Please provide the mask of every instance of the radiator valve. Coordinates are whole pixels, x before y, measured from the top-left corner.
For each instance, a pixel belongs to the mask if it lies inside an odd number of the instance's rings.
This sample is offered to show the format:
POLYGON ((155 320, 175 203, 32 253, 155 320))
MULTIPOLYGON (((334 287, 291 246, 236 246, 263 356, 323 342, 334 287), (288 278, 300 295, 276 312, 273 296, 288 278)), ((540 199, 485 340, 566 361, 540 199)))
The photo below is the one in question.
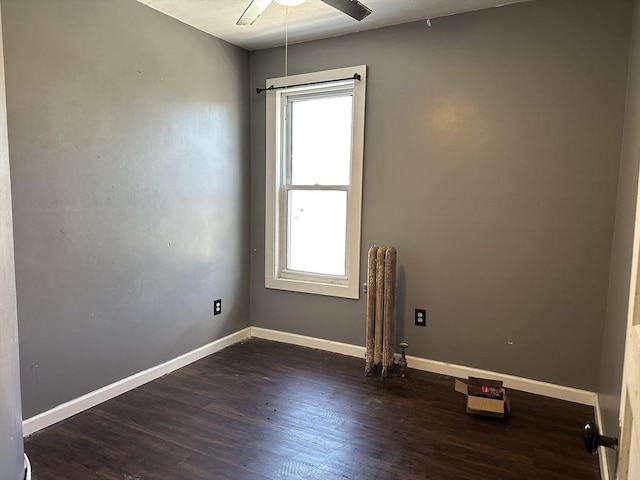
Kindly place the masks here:
POLYGON ((407 342, 402 342, 398 345, 402 348, 402 353, 400 358, 398 362, 398 366, 400 371, 401 376, 405 379, 406 375, 407 362, 405 354, 405 349, 409 346, 407 342))

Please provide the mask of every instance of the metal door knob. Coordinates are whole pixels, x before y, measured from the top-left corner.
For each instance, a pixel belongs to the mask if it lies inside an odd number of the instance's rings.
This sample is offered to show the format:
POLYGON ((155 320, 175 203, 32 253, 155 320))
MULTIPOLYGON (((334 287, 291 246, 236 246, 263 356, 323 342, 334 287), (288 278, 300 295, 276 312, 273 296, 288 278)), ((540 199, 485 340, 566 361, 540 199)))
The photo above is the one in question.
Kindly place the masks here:
POLYGON ((616 450, 618 446, 618 438, 608 437, 600 435, 598 425, 592 422, 585 425, 583 431, 583 438, 585 449, 592 454, 596 454, 599 446, 607 447, 616 450))

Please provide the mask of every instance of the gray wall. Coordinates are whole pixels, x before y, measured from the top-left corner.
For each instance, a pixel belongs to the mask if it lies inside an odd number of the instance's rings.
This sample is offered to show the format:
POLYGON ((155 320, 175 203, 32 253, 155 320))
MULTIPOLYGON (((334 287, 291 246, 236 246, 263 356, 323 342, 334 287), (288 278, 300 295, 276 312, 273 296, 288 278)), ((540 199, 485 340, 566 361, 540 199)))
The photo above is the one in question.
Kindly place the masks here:
MULTIPOLYGON (((399 272, 398 339, 407 339, 412 355, 497 371, 589 390, 596 390, 607 295, 624 107, 631 1, 572 0, 568 1, 537 1, 433 20, 431 29, 419 22, 289 47, 289 74, 299 73, 366 63, 368 67, 361 272, 364 279, 367 248, 372 244, 393 244, 398 248, 399 272), (427 308, 427 328, 413 327, 413 308, 427 308)), ((264 289, 264 213, 265 95, 251 94, 252 239, 251 310, 252 325, 355 344, 364 344, 365 298, 355 301, 264 289)), ((251 87, 264 86, 265 78, 283 75, 284 52, 281 48, 250 53, 251 87)))
POLYGON ((249 240, 248 53, 185 25, 132 0, 87 1, 75 0, 3 1, 9 137, 11 159, 22 392, 25 418, 173 358, 249 325, 249 240), (213 317, 213 299, 223 298, 223 315, 213 317))
POLYGON ((2 30, 0 22, 0 480, 14 480, 24 478, 23 459, 22 422, 19 369, 18 336, 13 236, 11 201, 11 186, 7 136, 7 128, 3 49, 1 36, 2 30))
MULTIPOLYGON (((608 307, 603 337, 602 356, 599 373, 598 391, 602 415, 603 429, 607 435, 617 436, 624 350, 626 333, 633 241, 635 214, 638 182, 638 166, 640 162, 640 0, 635 0, 631 46, 628 72, 626 108, 622 151, 621 155, 618 196, 613 243, 608 307)), ((612 479, 613 478, 616 457, 615 452, 607 450, 612 479)))

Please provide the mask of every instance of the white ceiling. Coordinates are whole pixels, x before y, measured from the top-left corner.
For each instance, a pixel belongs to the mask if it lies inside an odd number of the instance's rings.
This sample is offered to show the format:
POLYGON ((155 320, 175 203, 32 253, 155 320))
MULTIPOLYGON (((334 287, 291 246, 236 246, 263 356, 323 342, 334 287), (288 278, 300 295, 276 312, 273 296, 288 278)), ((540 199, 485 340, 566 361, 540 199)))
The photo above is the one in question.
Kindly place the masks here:
POLYGON ((308 0, 301 6, 287 8, 273 2, 258 20, 252 26, 237 26, 236 22, 251 0, 137 0, 140 2, 207 33, 249 50, 254 50, 283 45, 285 41, 285 23, 287 27, 289 44, 330 37, 414 21, 429 19, 470 11, 501 6, 527 0, 359 0, 374 11, 360 22, 325 4, 320 0, 308 0))

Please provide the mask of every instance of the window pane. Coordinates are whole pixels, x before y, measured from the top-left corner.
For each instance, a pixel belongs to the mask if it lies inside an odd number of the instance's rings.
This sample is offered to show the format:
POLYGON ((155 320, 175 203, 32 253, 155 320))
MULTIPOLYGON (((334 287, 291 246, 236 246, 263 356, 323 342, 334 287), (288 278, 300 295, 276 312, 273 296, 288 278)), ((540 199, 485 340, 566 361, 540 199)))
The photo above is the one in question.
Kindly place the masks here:
POLYGON ((287 269, 308 272, 333 275, 345 275, 347 193, 343 191, 289 191, 289 249, 287 261, 287 269))
POLYGON ((291 106, 291 183, 295 185, 348 185, 350 181, 352 126, 352 95, 293 100, 291 106))

